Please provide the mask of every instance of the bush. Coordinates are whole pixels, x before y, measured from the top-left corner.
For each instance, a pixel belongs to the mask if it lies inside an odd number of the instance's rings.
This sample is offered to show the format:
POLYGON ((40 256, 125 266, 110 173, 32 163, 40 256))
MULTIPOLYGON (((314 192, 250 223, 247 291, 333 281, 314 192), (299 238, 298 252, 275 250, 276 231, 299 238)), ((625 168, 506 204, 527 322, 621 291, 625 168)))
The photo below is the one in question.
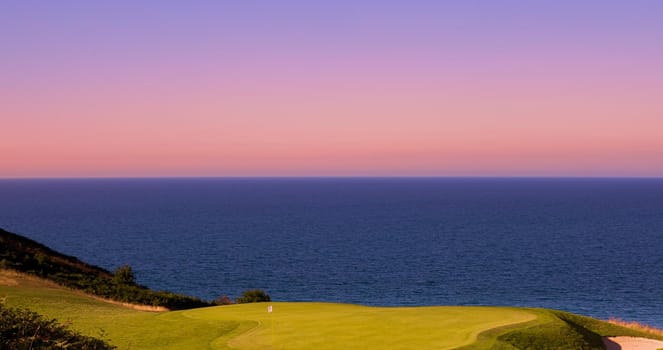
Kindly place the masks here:
POLYGON ((135 276, 131 266, 125 264, 115 270, 113 277, 113 281, 117 284, 122 285, 128 285, 135 284, 135 276))
POLYGON ((244 291, 241 297, 237 298, 237 304, 247 303, 266 302, 272 301, 270 297, 264 290, 260 289, 253 289, 244 291))
POLYGON ((0 302, 0 349, 12 350, 25 349, 67 349, 96 350, 117 349, 103 340, 82 335, 67 328, 59 323, 55 320, 48 320, 38 314, 26 309, 7 308, 0 302))

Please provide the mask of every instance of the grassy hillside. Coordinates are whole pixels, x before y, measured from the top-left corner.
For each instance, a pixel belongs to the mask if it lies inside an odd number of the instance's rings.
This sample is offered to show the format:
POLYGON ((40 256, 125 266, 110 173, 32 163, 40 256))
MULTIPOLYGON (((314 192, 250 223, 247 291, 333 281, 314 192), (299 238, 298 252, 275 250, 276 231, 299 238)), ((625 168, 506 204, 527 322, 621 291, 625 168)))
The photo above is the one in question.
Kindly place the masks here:
POLYGON ((46 280, 10 271, 0 271, 0 299, 5 298, 5 303, 10 306, 28 308, 49 318, 55 318, 86 335, 100 337, 109 341, 120 349, 209 349, 208 343, 220 336, 226 331, 224 327, 231 327, 232 325, 219 322, 198 321, 186 318, 179 312, 144 312, 105 302, 80 292, 73 291, 46 280))
POLYGON ((268 313, 264 303, 213 307, 159 313, 138 311, 107 303, 38 278, 3 270, 0 274, 0 298, 5 297, 7 305, 28 307, 48 317, 56 318, 87 335, 101 337, 123 349, 331 349, 496 349, 602 349, 600 335, 644 335, 637 332, 585 317, 551 310, 495 307, 444 307, 382 308, 340 304, 314 303, 273 303, 273 313, 268 313))
POLYGON ((76 258, 62 254, 28 238, 0 229, 0 268, 12 269, 45 278, 67 287, 82 290, 88 293, 124 302, 157 306, 161 306, 171 309, 185 309, 211 305, 197 298, 161 291, 153 291, 134 282, 131 271, 126 269, 120 269, 124 274, 120 276, 99 267, 88 264, 76 258))

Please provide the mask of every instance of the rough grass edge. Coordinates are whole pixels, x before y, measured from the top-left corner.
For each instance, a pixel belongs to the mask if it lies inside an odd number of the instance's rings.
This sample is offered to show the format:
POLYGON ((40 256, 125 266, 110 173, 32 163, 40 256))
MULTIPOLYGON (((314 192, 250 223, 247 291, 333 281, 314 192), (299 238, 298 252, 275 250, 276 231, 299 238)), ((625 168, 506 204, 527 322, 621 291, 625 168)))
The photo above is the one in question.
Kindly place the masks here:
MULTIPOLYGON (((616 318, 611 318, 606 321, 612 324, 643 332, 659 336, 663 336, 663 329, 661 329, 638 322, 634 321, 626 321, 622 319, 616 318)), ((662 348, 657 350, 663 350, 662 348)))
MULTIPOLYGON (((557 322, 561 322, 581 329, 586 332, 600 338, 608 336, 629 336, 663 340, 663 334, 648 332, 643 330, 585 316, 574 314, 559 310, 552 309, 532 308, 523 308, 519 310, 526 310, 535 313, 538 319, 494 328, 482 332, 478 334, 476 340, 471 344, 456 348, 453 350, 477 350, 481 349, 506 350, 512 350, 520 348, 512 344, 502 341, 499 337, 514 331, 536 327, 546 324, 552 326, 557 322)), ((594 344, 594 346, 603 348, 603 344, 594 344)), ((654 327, 645 326, 649 329, 654 327)))
POLYGON ((508 333, 510 331, 522 328, 526 328, 540 324, 540 311, 536 309, 525 308, 517 310, 535 311, 533 312, 537 317, 532 320, 496 327, 480 332, 473 343, 456 348, 452 350, 465 350, 488 349, 493 345, 500 341, 496 338, 502 334, 508 333))

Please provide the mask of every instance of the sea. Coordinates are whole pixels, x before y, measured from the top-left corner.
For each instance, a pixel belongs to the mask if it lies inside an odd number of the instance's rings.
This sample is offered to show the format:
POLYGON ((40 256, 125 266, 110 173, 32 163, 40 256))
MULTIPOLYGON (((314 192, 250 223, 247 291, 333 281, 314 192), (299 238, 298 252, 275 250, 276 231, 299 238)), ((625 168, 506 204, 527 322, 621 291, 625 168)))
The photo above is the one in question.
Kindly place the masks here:
POLYGON ((663 179, 579 178, 170 178, 138 179, 0 179, 0 227, 112 271, 123 264, 132 265, 139 283, 155 289, 177 292, 211 300, 223 295, 238 297, 245 289, 262 288, 276 301, 319 301, 388 306, 443 305, 501 305, 554 308, 605 319, 612 317, 663 327, 663 179))

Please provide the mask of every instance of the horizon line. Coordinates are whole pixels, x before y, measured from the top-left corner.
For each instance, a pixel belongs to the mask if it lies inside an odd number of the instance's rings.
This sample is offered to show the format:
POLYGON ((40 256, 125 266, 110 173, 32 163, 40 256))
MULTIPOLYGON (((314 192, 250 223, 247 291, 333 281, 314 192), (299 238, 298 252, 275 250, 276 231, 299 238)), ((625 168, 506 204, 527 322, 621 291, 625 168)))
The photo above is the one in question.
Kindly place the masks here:
POLYGON ((38 176, 16 177, 0 177, 0 181, 3 180, 111 180, 115 179, 119 180, 162 179, 663 179, 663 176, 631 176, 597 175, 588 176, 582 175, 452 175, 344 175, 263 175, 259 176, 38 176))

